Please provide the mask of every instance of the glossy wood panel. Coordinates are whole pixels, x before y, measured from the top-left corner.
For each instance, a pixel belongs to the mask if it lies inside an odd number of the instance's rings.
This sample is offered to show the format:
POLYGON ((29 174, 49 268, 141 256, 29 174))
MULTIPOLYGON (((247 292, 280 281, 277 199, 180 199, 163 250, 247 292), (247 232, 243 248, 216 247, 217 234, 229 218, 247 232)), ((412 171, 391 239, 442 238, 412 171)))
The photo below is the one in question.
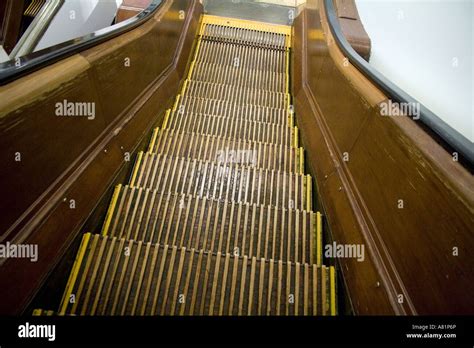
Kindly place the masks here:
POLYGON ((184 76, 182 67, 187 64, 192 47, 186 44, 195 38, 202 7, 198 1, 175 0, 166 2, 151 19, 138 28, 102 44, 0 88, 0 144, 2 148, 0 161, 5 164, 0 170, 2 219, 0 219, 3 242, 39 244, 39 260, 35 263, 19 259, 8 259, 0 265, 0 314, 20 314, 76 235, 99 200, 107 191, 115 176, 126 163, 125 153, 134 154, 139 143, 162 118, 163 112, 171 103, 184 76), (95 103, 96 113, 94 120, 88 120, 84 117, 59 117, 55 115, 56 102, 62 101, 95 103), (14 162, 16 151, 21 153, 21 162, 14 162), (70 199, 75 199, 75 209, 70 209, 70 199), (183 10, 187 15, 183 17, 177 14, 183 10), (6 100, 5 96, 15 96, 6 100))
POLYGON ((335 8, 342 31, 347 40, 355 51, 366 60, 369 61, 371 50, 371 41, 365 29, 358 12, 355 0, 335 0, 335 8))
POLYGON ((295 22, 293 81, 297 119, 307 153, 307 160, 316 177, 318 189, 333 237, 340 244, 365 244, 366 258, 363 263, 352 259, 339 259, 340 270, 344 276, 348 294, 356 314, 474 314, 474 299, 468 291, 474 284, 474 259, 469 254, 474 247, 474 193, 474 181, 471 173, 459 164, 414 121, 405 117, 382 117, 378 105, 387 98, 366 78, 344 60, 328 29, 321 1, 309 0, 306 8, 295 22))

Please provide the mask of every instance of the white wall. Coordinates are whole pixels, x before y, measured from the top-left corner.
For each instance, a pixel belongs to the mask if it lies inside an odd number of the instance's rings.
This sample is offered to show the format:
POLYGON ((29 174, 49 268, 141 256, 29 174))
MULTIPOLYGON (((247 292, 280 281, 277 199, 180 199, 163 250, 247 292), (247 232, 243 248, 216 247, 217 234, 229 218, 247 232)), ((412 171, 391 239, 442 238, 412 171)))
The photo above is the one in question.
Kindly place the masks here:
POLYGON ((474 63, 473 49, 474 45, 474 0, 410 0, 355 0, 363 23, 372 41, 372 55, 369 63, 388 78, 469 139, 474 141, 474 91, 473 87, 474 75, 473 67, 474 63))
POLYGON ((9 56, 4 49, 2 45, 0 45, 0 63, 5 62, 10 60, 9 56))
POLYGON ((110 26, 116 14, 118 8, 121 4, 123 0, 65 0, 65 2, 53 19, 49 27, 36 47, 35 51, 52 46, 59 43, 85 35, 106 27, 110 26))

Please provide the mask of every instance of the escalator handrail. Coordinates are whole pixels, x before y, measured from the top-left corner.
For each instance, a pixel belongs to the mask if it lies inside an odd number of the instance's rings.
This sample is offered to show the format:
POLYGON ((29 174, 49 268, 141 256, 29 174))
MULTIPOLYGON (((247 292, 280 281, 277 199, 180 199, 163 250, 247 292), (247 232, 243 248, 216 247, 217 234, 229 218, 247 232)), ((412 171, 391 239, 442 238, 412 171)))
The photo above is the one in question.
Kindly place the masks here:
POLYGON ((165 0, 152 0, 150 5, 136 16, 106 28, 98 30, 87 35, 70 40, 61 43, 4 63, 0 63, 0 85, 4 85, 24 76, 54 63, 104 42, 131 30, 139 26, 152 17, 152 16, 161 6, 165 0))
POLYGON ((420 116, 419 120, 431 136, 442 145, 449 150, 453 150, 459 154, 459 162, 472 171, 474 167, 474 147, 472 142, 415 99, 381 74, 375 69, 356 52, 349 43, 342 31, 336 12, 333 0, 324 0, 325 12, 329 26, 336 43, 347 59, 363 74, 373 82, 393 100, 399 103, 417 103, 420 107, 420 116))

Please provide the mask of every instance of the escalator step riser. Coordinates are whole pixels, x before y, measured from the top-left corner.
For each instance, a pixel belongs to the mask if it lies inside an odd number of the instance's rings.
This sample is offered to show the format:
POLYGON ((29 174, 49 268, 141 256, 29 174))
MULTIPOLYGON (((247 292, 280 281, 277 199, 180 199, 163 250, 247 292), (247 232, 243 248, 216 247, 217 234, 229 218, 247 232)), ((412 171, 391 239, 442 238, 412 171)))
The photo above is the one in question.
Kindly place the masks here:
POLYGON ((333 269, 328 267, 296 263, 277 262, 270 260, 209 253, 164 245, 127 241, 95 235, 86 235, 81 246, 84 250, 84 256, 79 262, 74 281, 70 281, 61 306, 61 314, 84 315, 328 315, 335 314, 334 306, 335 290, 332 277, 333 269), (70 304, 71 295, 74 295, 75 302, 70 304))
POLYGON ((227 43, 201 40, 196 57, 196 62, 211 64, 224 67, 234 67, 237 65, 244 69, 252 69, 265 71, 286 74, 286 62, 287 56, 285 51, 239 45, 227 43))
POLYGON ((197 196, 243 203, 262 205, 270 205, 288 209, 311 210, 311 177, 307 175, 265 170, 254 167, 244 168, 240 165, 225 163, 225 159, 217 163, 169 157, 160 154, 140 153, 130 181, 130 186, 148 188, 164 193, 191 194, 197 196))
POLYGON ((211 82, 238 86, 247 87, 277 92, 286 92, 286 74, 267 71, 245 69, 241 67, 237 60, 235 66, 223 66, 205 63, 195 63, 190 79, 198 81, 211 82))
POLYGON ((209 24, 205 24, 204 30, 202 35, 203 39, 216 40, 226 42, 270 48, 285 50, 287 46, 287 36, 282 34, 253 30, 209 24))
POLYGON ((286 126, 282 126, 257 122, 247 121, 243 119, 237 119, 226 117, 219 117, 200 114, 195 114, 189 113, 183 114, 176 111, 170 116, 166 125, 166 129, 172 129, 183 132, 194 132, 200 134, 215 136, 226 138, 261 142, 289 147, 295 144, 295 133, 293 128, 286 126))
POLYGON ((291 125, 292 118, 286 108, 274 108, 249 104, 247 105, 241 105, 232 103, 228 101, 217 100, 208 98, 203 98, 187 96, 178 96, 174 111, 182 114, 191 113, 198 113, 222 117, 239 118, 250 121, 268 123, 280 125, 291 125))
POLYGON ((242 105, 251 104, 283 109, 288 107, 289 103, 289 97, 286 93, 272 92, 263 90, 226 85, 199 81, 187 80, 185 86, 186 86, 183 95, 204 98, 219 99, 242 105))
POLYGON ((109 218, 104 226, 102 234, 121 238, 207 250, 237 255, 306 263, 321 263, 321 224, 318 225, 319 213, 284 209, 246 204, 241 204, 195 197, 189 195, 163 194, 148 189, 117 186, 116 199, 109 209, 109 218))
POLYGON ((166 154, 171 157, 179 158, 183 157, 211 162, 215 163, 224 161, 239 164, 244 167, 252 167, 300 174, 304 174, 304 157, 303 148, 296 149, 291 147, 286 147, 282 145, 277 145, 218 137, 193 133, 184 133, 166 129, 162 130, 157 128, 154 132, 150 146, 149 152, 159 154, 166 154))

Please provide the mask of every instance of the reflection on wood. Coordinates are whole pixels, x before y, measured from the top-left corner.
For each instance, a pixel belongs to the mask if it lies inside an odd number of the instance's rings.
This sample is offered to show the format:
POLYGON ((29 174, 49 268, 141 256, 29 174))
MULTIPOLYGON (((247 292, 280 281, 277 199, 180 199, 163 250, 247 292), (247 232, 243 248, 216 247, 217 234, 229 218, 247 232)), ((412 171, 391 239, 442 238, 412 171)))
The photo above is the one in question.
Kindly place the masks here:
POLYGON ((140 13, 150 5, 151 0, 124 0, 118 10, 116 20, 117 23, 133 17, 140 13))

